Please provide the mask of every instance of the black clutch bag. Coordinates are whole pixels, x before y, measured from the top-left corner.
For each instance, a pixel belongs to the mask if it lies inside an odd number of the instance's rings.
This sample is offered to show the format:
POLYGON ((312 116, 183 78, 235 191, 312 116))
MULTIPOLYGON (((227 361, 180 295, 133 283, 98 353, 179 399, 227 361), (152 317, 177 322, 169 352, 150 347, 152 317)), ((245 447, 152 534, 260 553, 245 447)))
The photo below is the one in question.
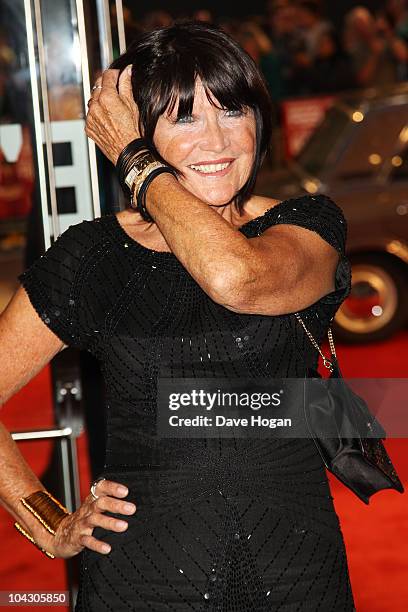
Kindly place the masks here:
POLYGON ((385 489, 394 489, 403 494, 404 488, 382 442, 386 437, 386 433, 381 425, 370 411, 364 399, 358 395, 346 384, 339 367, 331 329, 329 327, 328 333, 331 355, 330 359, 326 358, 312 335, 307 329, 298 313, 294 313, 310 340, 322 357, 324 365, 331 371, 328 379, 323 379, 316 370, 308 370, 305 375, 304 396, 305 419, 311 435, 326 467, 333 474, 365 503, 369 504, 369 498, 378 491, 385 489), (317 387, 306 382, 307 378, 314 378, 317 387), (336 432, 336 437, 327 437, 327 431, 336 432), (319 378, 322 382, 322 388, 318 388, 319 378))

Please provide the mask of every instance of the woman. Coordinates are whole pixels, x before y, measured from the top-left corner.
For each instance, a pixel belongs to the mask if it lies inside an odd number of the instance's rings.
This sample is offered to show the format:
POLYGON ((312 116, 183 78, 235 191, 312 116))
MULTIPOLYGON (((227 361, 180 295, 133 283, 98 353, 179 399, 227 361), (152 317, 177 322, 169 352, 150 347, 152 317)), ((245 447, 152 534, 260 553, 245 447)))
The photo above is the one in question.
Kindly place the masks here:
POLYGON ((343 538, 321 459, 311 439, 157 439, 157 381, 162 378, 209 378, 304 377, 306 368, 317 366, 318 356, 293 314, 298 311, 313 335, 321 342, 338 307, 350 290, 350 268, 344 253, 347 225, 340 209, 326 196, 307 196, 281 202, 252 195, 256 174, 268 147, 270 135, 270 101, 265 84, 252 60, 228 35, 208 24, 189 22, 143 34, 96 84, 89 105, 87 132, 114 164, 128 143, 142 136, 156 158, 177 172, 177 178, 166 172, 156 177, 147 188, 145 207, 153 223, 131 208, 71 226, 34 265, 19 277, 22 284, 1 319, 1 339, 14 357, 3 393, 7 398, 66 344, 90 351, 101 361, 108 395, 106 468, 79 509, 67 516, 61 515, 55 535, 48 534, 16 500, 43 488, 15 450, 10 450, 0 484, 1 500, 30 531, 39 546, 65 559, 81 552, 81 575, 76 611, 129 610, 220 610, 232 612, 278 610, 354 610, 343 538))

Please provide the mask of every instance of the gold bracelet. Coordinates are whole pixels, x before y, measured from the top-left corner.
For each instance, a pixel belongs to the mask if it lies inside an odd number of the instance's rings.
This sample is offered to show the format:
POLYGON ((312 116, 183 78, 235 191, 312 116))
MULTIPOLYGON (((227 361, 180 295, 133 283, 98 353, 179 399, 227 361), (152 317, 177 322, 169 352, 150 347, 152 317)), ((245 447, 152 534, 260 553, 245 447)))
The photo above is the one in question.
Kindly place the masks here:
POLYGON ((155 160, 155 159, 151 154, 149 150, 143 150, 134 156, 133 160, 132 158, 133 165, 127 174, 125 178, 125 183, 130 190, 132 185, 132 184, 137 177, 142 172, 144 168, 155 160))
POLYGON ((29 540, 42 552, 48 557, 54 559, 56 555, 54 555, 43 548, 38 544, 35 541, 31 535, 26 531, 23 528, 19 523, 15 522, 14 527, 23 535, 29 540))
POLYGON ((72 514, 64 506, 47 491, 43 490, 39 490, 24 498, 20 498, 21 503, 27 508, 48 531, 54 536, 58 526, 65 516, 72 514))
POLYGON ((149 164, 135 179, 132 185, 131 189, 133 196, 133 198, 137 200, 138 195, 140 188, 145 180, 151 172, 157 168, 164 167, 165 165, 158 161, 156 161, 149 164))

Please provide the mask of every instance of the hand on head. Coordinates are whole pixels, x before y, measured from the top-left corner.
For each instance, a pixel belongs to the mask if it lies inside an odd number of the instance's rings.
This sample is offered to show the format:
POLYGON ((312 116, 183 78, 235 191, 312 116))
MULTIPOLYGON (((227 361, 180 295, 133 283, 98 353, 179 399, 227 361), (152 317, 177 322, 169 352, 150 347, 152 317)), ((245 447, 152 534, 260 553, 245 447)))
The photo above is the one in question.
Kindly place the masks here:
POLYGON ((109 69, 104 71, 101 77, 96 80, 88 106, 85 131, 87 136, 91 138, 106 156, 115 164, 120 153, 128 143, 140 136, 138 125, 139 115, 138 109, 133 97, 131 82, 131 66, 129 66, 119 75, 120 71, 116 69, 109 69))

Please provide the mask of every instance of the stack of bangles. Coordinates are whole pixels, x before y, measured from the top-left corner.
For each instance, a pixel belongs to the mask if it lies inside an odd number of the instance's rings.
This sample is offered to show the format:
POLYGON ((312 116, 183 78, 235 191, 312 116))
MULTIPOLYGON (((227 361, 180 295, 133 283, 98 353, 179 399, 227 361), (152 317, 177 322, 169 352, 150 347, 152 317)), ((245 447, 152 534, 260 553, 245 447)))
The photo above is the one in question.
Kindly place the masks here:
MULTIPOLYGON (((26 509, 30 511, 48 532, 55 536, 56 531, 60 523, 67 515, 71 514, 65 507, 46 490, 39 490, 24 498, 19 499, 26 509)), ((35 542, 34 538, 17 522, 13 523, 17 530, 28 539, 49 558, 56 558, 53 554, 47 551, 35 542)))
POLYGON ((166 172, 171 174, 177 178, 177 172, 169 166, 162 163, 156 159, 143 138, 137 138, 129 143, 122 151, 119 156, 116 167, 120 184, 126 196, 130 197, 130 201, 131 207, 138 211, 145 221, 153 222, 153 219, 148 212, 146 208, 146 195, 147 189, 154 178, 160 174, 166 172))

